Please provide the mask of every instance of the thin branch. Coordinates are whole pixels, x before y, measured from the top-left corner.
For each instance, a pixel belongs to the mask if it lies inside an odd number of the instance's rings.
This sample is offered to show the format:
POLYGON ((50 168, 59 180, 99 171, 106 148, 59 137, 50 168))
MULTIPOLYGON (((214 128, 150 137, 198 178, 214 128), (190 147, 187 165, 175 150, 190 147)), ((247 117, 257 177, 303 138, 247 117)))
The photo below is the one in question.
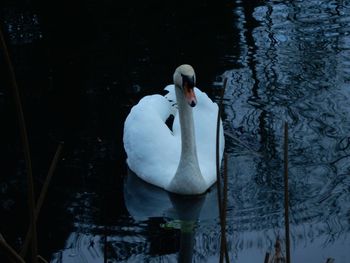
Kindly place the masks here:
POLYGON ((32 263, 37 263, 37 234, 35 220, 33 220, 35 217, 35 209, 34 188, 30 150, 29 142, 26 127, 22 106, 21 101, 19 90, 16 79, 14 70, 7 47, 1 28, 0 29, 0 40, 6 62, 9 70, 14 97, 20 133, 24 151, 24 155, 26 166, 27 173, 28 195, 29 217, 31 222, 30 227, 33 234, 32 243, 32 253, 31 257, 32 259, 32 263))

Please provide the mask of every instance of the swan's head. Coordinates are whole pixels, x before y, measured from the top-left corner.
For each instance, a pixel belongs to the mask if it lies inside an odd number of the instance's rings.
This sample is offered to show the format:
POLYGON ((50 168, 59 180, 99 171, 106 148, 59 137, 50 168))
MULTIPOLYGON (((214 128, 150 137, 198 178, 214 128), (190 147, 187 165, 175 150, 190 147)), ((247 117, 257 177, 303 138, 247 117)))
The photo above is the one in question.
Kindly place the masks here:
POLYGON ((173 75, 175 87, 180 88, 183 93, 186 100, 188 104, 192 107, 193 107, 197 104, 197 100, 194 91, 194 89, 196 78, 194 70, 190 65, 185 64, 180 66, 175 70, 174 77, 173 75))

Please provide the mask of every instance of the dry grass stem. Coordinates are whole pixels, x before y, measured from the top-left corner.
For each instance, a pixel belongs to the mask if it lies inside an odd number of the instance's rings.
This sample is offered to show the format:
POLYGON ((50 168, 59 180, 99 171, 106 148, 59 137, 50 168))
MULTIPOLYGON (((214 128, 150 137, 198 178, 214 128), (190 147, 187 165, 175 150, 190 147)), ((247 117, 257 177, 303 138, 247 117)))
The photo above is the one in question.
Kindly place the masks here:
MULTIPOLYGON (((35 223, 36 223, 43 203, 45 199, 50 182, 55 170, 60 157, 62 152, 64 143, 62 142, 59 144, 49 169, 48 174, 42 187, 42 189, 36 205, 35 214, 35 223)), ((23 257, 27 254, 28 248, 31 240, 32 234, 31 228, 29 228, 26 235, 24 243, 21 250, 20 255, 23 257)))
POLYGON ((286 250, 286 262, 289 263, 291 262, 290 257, 290 239, 289 218, 289 200, 288 179, 288 123, 286 122, 284 126, 284 194, 285 224, 285 230, 286 250))
POLYGON ((14 70, 7 47, 1 28, 0 29, 0 41, 3 51, 4 55, 9 71, 10 75, 11 85, 13 89, 14 98, 19 126, 21 138, 24 150, 24 155, 26 166, 27 173, 28 195, 28 200, 30 224, 31 232, 33 233, 32 242, 32 253, 31 257, 32 259, 32 263, 37 263, 37 233, 35 221, 35 199, 33 178, 29 142, 26 127, 22 106, 21 101, 19 90, 16 79, 14 70))
POLYGON ((17 252, 9 245, 8 244, 0 232, 0 248, 10 261, 16 263, 25 263, 25 262, 21 256, 17 254, 17 252))

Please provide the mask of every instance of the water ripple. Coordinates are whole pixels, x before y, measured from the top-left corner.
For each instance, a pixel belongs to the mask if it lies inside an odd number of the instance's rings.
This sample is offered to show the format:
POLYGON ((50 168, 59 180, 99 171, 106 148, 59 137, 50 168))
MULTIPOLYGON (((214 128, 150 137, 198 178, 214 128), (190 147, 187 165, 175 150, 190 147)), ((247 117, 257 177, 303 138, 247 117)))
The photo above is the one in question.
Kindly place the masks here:
POLYGON ((259 25, 251 31, 254 42, 243 40, 240 45, 254 45, 245 49, 255 51, 248 54, 248 64, 241 68, 229 71, 224 74, 230 81, 225 97, 226 127, 229 132, 245 143, 256 145, 261 157, 242 151, 239 143, 228 144, 230 156, 229 169, 231 176, 229 199, 229 217, 235 227, 235 231, 257 231, 265 229, 280 229, 283 225, 283 125, 286 120, 289 124, 290 192, 290 200, 292 219, 295 229, 307 225, 305 234, 296 234, 295 238, 300 240, 300 235, 311 240, 316 240, 318 236, 328 234, 327 242, 332 242, 341 235, 347 234, 349 230, 348 202, 350 166, 349 138, 350 122, 349 108, 350 92, 349 74, 350 70, 349 35, 350 2, 311 0, 279 3, 275 0, 255 8, 253 16, 259 25), (311 224, 317 224, 317 228, 311 228, 311 224))

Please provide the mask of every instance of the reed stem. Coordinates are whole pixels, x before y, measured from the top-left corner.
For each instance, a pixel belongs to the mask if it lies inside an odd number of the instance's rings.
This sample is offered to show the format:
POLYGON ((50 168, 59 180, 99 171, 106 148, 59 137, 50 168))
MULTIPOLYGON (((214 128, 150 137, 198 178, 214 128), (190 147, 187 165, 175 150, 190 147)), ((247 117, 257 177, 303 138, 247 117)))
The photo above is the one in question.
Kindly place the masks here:
POLYGON ((21 256, 17 254, 17 252, 10 246, 8 244, 0 232, 0 248, 11 262, 18 263, 25 263, 25 262, 21 256))
POLYGON ((228 252, 227 246, 226 231, 226 220, 227 200, 228 183, 227 168, 227 154, 225 154, 224 157, 224 176, 223 197, 222 214, 221 218, 222 218, 221 224, 222 234, 222 245, 224 249, 225 255, 225 261, 228 263, 230 262, 228 252))
MULTIPOLYGON (((222 92, 220 98, 218 107, 218 111, 216 131, 216 165, 217 185, 218 205, 219 209, 219 213, 221 228, 221 240, 220 259, 220 263, 224 262, 223 261, 224 255, 227 262, 229 262, 229 258, 228 253, 226 242, 226 233, 225 229, 226 221, 226 201, 222 199, 221 190, 220 164, 220 155, 219 151, 220 139, 220 119, 222 111, 222 105, 226 87, 227 83, 226 77, 224 80, 222 92)), ((224 184, 224 193, 226 199, 227 197, 227 188, 224 184)), ((226 185, 227 183, 227 171, 225 171, 224 175, 226 178, 226 185)), ((224 169, 227 170, 226 163, 224 169)), ((225 185, 225 180, 224 183, 225 185)))
POLYGON ((265 256, 264 263, 268 263, 269 262, 270 254, 269 252, 266 252, 265 256))
POLYGON ((289 218, 289 200, 288 179, 288 124, 289 123, 285 122, 284 129, 284 198, 285 218, 285 229, 286 249, 286 262, 288 263, 292 262, 290 260, 290 239, 289 218))
POLYGON ((219 212, 221 216, 222 206, 221 199, 222 201, 221 194, 221 187, 220 168, 220 155, 219 151, 220 139, 220 119, 222 111, 222 104, 225 91, 227 82, 227 81, 226 77, 224 80, 223 87, 219 102, 218 109, 217 121, 216 132, 216 165, 217 185, 217 190, 218 200, 219 212))
POLYGON ((30 220, 30 227, 33 234, 32 241, 32 253, 31 257, 32 259, 32 263, 37 263, 37 233, 35 221, 35 205, 34 188, 30 150, 29 142, 26 127, 22 106, 21 101, 19 90, 16 79, 14 70, 7 47, 1 28, 0 29, 0 40, 6 62, 9 70, 11 83, 13 90, 15 104, 17 115, 20 132, 21 139, 23 146, 27 173, 28 195, 29 216, 30 220))
POLYGON ((104 263, 108 263, 108 254, 107 256, 108 249, 107 244, 108 246, 107 241, 107 230, 106 223, 105 221, 104 234, 104 238, 103 243, 104 241, 104 263))
POLYGON ((43 263, 47 263, 49 262, 42 257, 43 256, 38 255, 37 258, 43 263))

